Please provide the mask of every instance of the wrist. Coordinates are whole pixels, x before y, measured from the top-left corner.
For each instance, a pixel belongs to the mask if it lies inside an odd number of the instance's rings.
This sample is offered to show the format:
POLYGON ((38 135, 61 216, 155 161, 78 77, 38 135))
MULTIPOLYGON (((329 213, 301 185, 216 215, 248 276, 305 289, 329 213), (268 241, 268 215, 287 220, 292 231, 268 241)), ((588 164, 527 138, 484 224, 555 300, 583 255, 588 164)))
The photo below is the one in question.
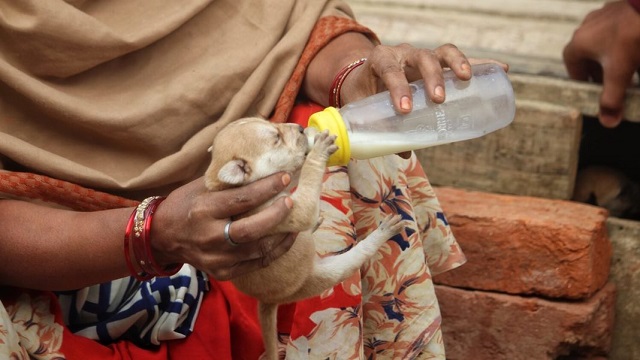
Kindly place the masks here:
POLYGON ((373 49, 375 45, 368 37, 363 34, 356 32, 347 32, 338 36, 332 40, 318 52, 308 66, 303 85, 304 92, 310 99, 322 105, 327 105, 329 100, 327 95, 338 72, 346 66, 368 55, 373 49))
POLYGON ((151 229, 155 212, 160 204, 166 198, 158 196, 148 198, 143 201, 135 208, 130 216, 125 232, 124 241, 124 254, 127 266, 132 276, 141 281, 148 280, 157 276, 170 276, 178 272, 183 265, 179 263, 176 263, 167 265, 163 262, 157 260, 158 251, 153 249, 152 242, 151 229))
POLYGON ((329 105, 333 107, 338 108, 342 107, 342 88, 344 84, 346 79, 350 73, 360 66, 364 64, 367 59, 365 58, 361 58, 353 62, 352 62, 341 69, 335 76, 329 91, 329 105))

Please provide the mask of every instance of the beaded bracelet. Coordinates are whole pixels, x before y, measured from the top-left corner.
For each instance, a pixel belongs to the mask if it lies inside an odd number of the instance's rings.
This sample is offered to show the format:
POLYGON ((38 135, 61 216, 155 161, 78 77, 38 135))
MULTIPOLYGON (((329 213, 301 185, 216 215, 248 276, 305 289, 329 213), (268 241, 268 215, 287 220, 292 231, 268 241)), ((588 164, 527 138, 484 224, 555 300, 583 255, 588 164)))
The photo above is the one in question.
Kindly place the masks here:
POLYGON ((639 14, 640 12, 640 0, 628 0, 628 2, 639 14))
POLYGON ((329 105, 333 107, 339 108, 342 106, 341 95, 341 89, 344 81, 351 71, 363 64, 367 60, 366 58, 362 58, 349 64, 340 70, 335 77, 332 84, 330 89, 329 100, 329 105))
POLYGON ((154 196, 145 199, 135 208, 130 217, 125 231, 124 246, 125 259, 130 272, 135 278, 141 281, 145 281, 157 276, 169 276, 173 275, 179 271, 183 264, 179 264, 171 265, 165 268, 160 267, 155 260, 152 253, 150 233, 153 216, 158 206, 166 197, 154 196))

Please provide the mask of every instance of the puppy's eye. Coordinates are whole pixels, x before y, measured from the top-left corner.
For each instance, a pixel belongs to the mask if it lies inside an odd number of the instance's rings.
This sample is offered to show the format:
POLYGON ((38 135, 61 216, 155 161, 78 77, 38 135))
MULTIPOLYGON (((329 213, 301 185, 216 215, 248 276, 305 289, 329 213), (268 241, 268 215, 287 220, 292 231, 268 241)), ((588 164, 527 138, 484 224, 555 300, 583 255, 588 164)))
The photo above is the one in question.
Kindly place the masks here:
POLYGON ((282 138, 280 132, 277 132, 275 135, 275 142, 273 143, 278 144, 281 142, 282 138))

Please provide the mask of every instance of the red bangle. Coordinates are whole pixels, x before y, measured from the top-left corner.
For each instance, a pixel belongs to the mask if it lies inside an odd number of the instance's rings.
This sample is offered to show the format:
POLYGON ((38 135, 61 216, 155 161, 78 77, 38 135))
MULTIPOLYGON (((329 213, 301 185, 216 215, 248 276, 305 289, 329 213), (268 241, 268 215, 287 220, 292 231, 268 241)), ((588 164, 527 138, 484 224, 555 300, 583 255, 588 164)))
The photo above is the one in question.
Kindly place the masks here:
POLYGON ((335 77, 331 86, 329 96, 329 105, 338 108, 342 107, 341 94, 341 89, 344 81, 351 71, 363 64, 367 60, 366 58, 362 58, 349 64, 340 70, 335 77))
POLYGON ((124 242, 124 253, 127 267, 128 267, 130 274, 138 280, 143 281, 148 280, 152 278, 152 276, 148 276, 143 270, 138 271, 134 265, 134 263, 132 260, 130 244, 134 226, 135 220, 136 209, 135 208, 130 217, 125 231, 124 242))
POLYGON ((136 208, 133 212, 129 220, 125 234, 124 248, 127 265, 132 275, 138 280, 145 281, 157 276, 169 276, 173 275, 179 271, 183 264, 177 264, 171 265, 165 268, 160 267, 155 260, 152 253, 150 233, 153 215, 161 202, 164 201, 165 197, 155 196, 143 200, 136 208), (139 272, 134 265, 135 264, 141 268, 139 272), (133 251, 133 257, 130 255, 133 251))
POLYGON ((143 241, 145 245, 145 251, 147 262, 150 266, 155 276, 169 276, 173 275, 179 271, 183 264, 171 264, 164 268, 160 267, 153 256, 152 251, 150 237, 150 233, 153 216, 160 203, 166 199, 166 197, 160 197, 150 203, 145 214, 144 233, 143 241))
POLYGON ((628 2, 639 14, 640 12, 640 0, 628 0, 628 2))

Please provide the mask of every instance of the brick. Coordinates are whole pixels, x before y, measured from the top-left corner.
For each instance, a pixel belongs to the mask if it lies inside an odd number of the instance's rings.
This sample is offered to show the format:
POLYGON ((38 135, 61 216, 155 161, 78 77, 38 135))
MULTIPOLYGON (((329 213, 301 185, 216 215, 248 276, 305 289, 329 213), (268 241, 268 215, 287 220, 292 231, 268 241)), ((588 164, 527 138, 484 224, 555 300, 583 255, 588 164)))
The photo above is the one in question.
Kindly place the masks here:
POLYGON ((607 356, 611 345, 611 334, 614 318, 615 286, 608 284, 589 299, 577 302, 544 300, 539 298, 460 289, 437 284, 436 291, 441 309, 443 334, 448 360, 544 360, 567 359, 591 359, 607 356))
POLYGON ((607 211, 601 208, 574 202, 521 196, 515 196, 469 191, 452 188, 435 187, 435 190, 455 236, 469 261, 461 267, 434 277, 435 283, 457 287, 517 294, 526 294, 552 298, 583 299, 590 297, 604 285, 608 279, 612 249, 607 234, 607 211))

